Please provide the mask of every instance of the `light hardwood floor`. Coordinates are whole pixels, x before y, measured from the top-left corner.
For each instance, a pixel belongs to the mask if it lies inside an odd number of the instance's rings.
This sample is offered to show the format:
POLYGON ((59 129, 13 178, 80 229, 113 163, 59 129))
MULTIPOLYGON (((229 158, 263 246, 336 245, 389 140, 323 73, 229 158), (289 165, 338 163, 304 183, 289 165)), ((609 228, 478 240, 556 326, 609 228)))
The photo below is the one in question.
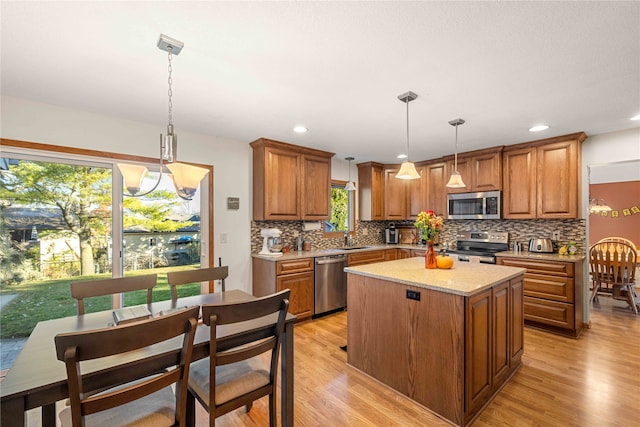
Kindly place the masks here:
MULTIPOLYGON (((601 306, 592 308, 592 328, 584 331, 578 340, 554 335, 525 327, 525 350, 522 367, 483 412, 473 426, 640 426, 640 317, 624 309, 624 303, 600 297, 601 306)), ((346 344, 347 311, 300 324, 295 326, 295 426, 444 426, 449 425, 422 407, 346 365, 346 353, 339 347, 346 344)), ((268 426, 267 398, 255 402, 250 414, 241 409, 216 419, 216 426, 268 426)), ((197 426, 208 425, 207 414, 198 406, 197 426)))

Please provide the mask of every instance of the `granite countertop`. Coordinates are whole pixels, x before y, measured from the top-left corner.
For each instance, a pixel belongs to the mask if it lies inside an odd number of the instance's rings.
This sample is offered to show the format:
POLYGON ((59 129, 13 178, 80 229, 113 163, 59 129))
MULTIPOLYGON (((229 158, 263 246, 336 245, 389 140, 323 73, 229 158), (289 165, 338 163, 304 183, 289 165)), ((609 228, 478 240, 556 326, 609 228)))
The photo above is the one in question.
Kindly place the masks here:
POLYGON ((573 262, 575 263, 583 261, 585 258, 585 254, 564 255, 560 255, 557 253, 539 253, 524 251, 517 252, 509 251, 505 251, 503 252, 499 252, 494 255, 497 257, 501 257, 518 258, 534 260, 560 261, 565 262, 573 262))
POLYGON ((456 262, 452 269, 425 269, 424 258, 415 257, 391 261, 369 264, 344 268, 347 273, 355 274, 389 281, 410 286, 420 287, 463 296, 471 296, 494 285, 516 277, 525 273, 526 269, 490 264, 456 262))
POLYGON ((374 250, 397 249, 395 248, 426 250, 426 246, 419 245, 399 244, 380 244, 378 245, 368 245, 364 246, 356 245, 351 249, 336 248, 314 249, 310 251, 292 251, 275 256, 269 255, 252 254, 252 257, 265 260, 276 261, 318 257, 325 256, 370 251, 374 250))

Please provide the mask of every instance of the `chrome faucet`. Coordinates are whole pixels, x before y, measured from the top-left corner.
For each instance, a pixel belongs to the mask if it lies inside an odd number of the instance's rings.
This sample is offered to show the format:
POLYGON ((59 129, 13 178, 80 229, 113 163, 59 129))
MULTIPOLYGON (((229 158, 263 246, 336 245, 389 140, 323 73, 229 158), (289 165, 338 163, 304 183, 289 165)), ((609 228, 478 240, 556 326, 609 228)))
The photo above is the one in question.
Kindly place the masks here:
POLYGON ((344 242, 345 246, 350 247, 353 245, 353 237, 347 230, 344 235, 344 242))

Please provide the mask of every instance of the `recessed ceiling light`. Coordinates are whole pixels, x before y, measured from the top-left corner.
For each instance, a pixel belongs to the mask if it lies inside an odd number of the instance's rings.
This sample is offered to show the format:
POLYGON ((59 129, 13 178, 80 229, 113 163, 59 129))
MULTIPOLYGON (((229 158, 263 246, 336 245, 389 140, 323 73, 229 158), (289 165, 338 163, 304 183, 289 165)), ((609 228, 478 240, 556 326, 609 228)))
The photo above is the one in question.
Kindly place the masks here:
POLYGON ((298 125, 293 128, 293 131, 297 133, 304 133, 308 131, 308 129, 304 126, 298 125))
POLYGON ((398 160, 399 159, 403 159, 407 158, 407 155, 405 154, 401 154, 397 155, 398 160))
POLYGON ((636 115, 630 118, 630 120, 635 121, 640 120, 640 114, 639 114, 637 115, 636 115))
POLYGON ((537 132, 545 130, 549 128, 549 126, 547 125, 537 125, 532 127, 528 130, 531 132, 537 132))

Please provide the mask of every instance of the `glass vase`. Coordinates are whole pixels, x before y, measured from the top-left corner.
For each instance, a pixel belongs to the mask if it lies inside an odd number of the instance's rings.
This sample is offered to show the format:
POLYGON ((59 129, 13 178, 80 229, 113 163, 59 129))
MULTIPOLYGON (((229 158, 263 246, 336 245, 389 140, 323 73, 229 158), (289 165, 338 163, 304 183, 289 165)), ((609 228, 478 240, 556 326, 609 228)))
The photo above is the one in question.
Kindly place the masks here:
POLYGON ((427 243, 427 251, 425 255, 425 267, 428 269, 433 269, 437 268, 436 254, 434 250, 434 244, 433 240, 428 240, 427 243))

